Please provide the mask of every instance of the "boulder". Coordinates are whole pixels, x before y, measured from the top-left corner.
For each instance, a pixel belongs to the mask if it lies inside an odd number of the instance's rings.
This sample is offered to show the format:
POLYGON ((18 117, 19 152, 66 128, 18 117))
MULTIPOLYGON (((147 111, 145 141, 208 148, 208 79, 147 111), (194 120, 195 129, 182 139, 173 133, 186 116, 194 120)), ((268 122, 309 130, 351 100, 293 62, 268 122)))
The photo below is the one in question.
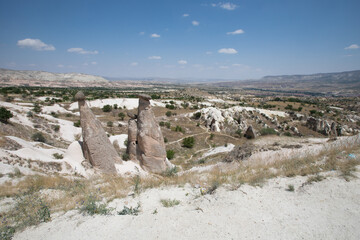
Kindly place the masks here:
POLYGON ((251 127, 253 126, 249 126, 246 131, 245 133, 245 137, 248 139, 254 139, 256 138, 256 134, 253 128, 251 127))
POLYGON ((84 156, 91 164, 92 166, 97 168, 106 173, 116 173, 115 162, 121 163, 122 161, 108 137, 99 120, 98 121, 85 101, 85 95, 80 91, 74 96, 78 103, 80 114, 80 120, 82 131, 83 143, 82 147, 84 156))
POLYGON ((154 113, 151 108, 150 101, 151 97, 147 95, 139 95, 139 102, 137 122, 137 130, 138 152, 138 158, 143 169, 150 172, 156 173, 160 173, 164 171, 168 168, 169 164, 166 157, 166 152, 165 148, 164 139, 160 128, 155 119, 154 113))
POLYGON ((240 145, 236 146, 232 151, 228 153, 224 160, 226 162, 241 161, 245 160, 252 155, 253 152, 255 148, 253 144, 247 143, 248 144, 240 145))

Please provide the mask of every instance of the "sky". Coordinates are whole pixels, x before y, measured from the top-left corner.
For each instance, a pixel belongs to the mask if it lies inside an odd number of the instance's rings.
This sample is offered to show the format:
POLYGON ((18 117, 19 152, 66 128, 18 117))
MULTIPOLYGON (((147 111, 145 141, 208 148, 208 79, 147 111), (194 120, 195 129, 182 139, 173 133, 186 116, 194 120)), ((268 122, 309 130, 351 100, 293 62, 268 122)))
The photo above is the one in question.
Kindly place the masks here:
POLYGON ((146 78, 151 77, 197 79, 254 79, 269 75, 304 74, 360 70, 360 0, 241 0, 225 1, 193 0, 85 0, 0 0, 0 68, 23 70, 39 70, 64 73, 74 72, 119 78, 146 78))

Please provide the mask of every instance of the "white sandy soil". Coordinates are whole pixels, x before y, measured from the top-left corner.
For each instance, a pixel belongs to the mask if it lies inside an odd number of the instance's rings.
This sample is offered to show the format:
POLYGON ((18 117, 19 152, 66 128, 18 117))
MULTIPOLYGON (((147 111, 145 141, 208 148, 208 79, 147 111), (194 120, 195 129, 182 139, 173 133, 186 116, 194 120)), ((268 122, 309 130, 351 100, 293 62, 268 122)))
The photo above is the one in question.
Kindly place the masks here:
POLYGON ((306 181, 307 177, 297 177, 295 178, 278 178, 270 180, 262 188, 243 185, 238 189, 233 191, 223 188, 217 189, 214 195, 200 195, 200 189, 189 186, 147 190, 139 196, 115 200, 108 205, 115 208, 112 216, 83 216, 75 210, 58 217, 54 217, 52 221, 36 227, 29 228, 22 232, 15 235, 14 240, 37 239, 67 240, 118 239, 279 239, 359 239, 360 235, 359 221, 360 217, 360 179, 354 179, 348 182, 337 177, 329 177, 321 182, 300 187, 306 181), (116 215, 116 211, 121 211, 124 205, 136 207, 137 203, 141 203, 141 213, 137 216, 128 215, 124 216, 116 215), (160 201, 162 199, 176 199, 180 201, 179 205, 168 208, 163 207, 160 201), (292 183, 295 187, 295 193, 284 190, 292 183))

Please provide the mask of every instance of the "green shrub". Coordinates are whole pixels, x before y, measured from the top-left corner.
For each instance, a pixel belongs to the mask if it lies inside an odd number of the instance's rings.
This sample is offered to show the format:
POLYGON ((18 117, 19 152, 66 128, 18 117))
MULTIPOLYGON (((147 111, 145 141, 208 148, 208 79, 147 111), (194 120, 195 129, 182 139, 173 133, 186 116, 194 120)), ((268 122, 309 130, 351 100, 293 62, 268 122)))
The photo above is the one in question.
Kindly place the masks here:
POLYGON ((112 110, 112 106, 110 105, 104 105, 102 109, 103 112, 110 112, 112 110))
POLYGON ((168 150, 166 151, 167 155, 167 158, 170 160, 174 158, 175 152, 172 150, 168 150))
POLYGON ((162 173, 163 176, 170 177, 175 176, 178 171, 178 167, 174 166, 176 167, 168 168, 162 173))
POLYGON ((46 140, 42 133, 41 132, 37 132, 32 135, 32 140, 34 141, 41 142, 45 143, 46 141, 46 140))
POLYGON ((288 185, 288 188, 284 190, 288 191, 293 192, 294 192, 295 188, 294 189, 294 185, 288 185))
POLYGON ((63 159, 63 155, 58 153, 54 153, 53 156, 55 159, 63 159))
POLYGON ((53 125, 53 128, 55 132, 58 132, 60 130, 60 126, 58 125, 53 125))
POLYGON ((213 132, 212 134, 211 132, 209 139, 212 140, 213 140, 214 136, 213 132))
POLYGON ((113 122, 112 121, 108 121, 107 123, 107 127, 113 127, 113 122))
POLYGON ((193 114, 193 118, 195 119, 199 119, 201 116, 201 112, 197 112, 193 114))
POLYGON ((42 110, 40 105, 38 104, 40 103, 34 103, 33 110, 35 113, 40 113, 42 110))
POLYGON ((161 121, 160 123, 159 121, 159 126, 163 127, 164 125, 165 127, 165 122, 161 121))
POLYGON ((7 110, 5 107, 1 107, 0 110, 0 121, 4 123, 6 123, 9 121, 7 120, 13 117, 13 113, 12 115, 11 111, 7 110))
POLYGON ((170 122, 166 122, 165 125, 169 130, 171 127, 171 123, 170 122))
POLYGON ((278 133, 274 130, 276 129, 270 128, 263 128, 260 130, 260 134, 263 135, 275 135, 278 133))
POLYGON ((125 161, 129 160, 130 158, 129 154, 125 153, 122 155, 122 159, 125 161))
POLYGON ((99 203, 99 199, 95 196, 91 194, 82 202, 82 205, 79 210, 81 213, 91 215, 97 214, 104 215, 109 215, 112 210, 110 207, 109 209, 105 203, 101 204, 99 203))
POLYGON ((74 126, 76 127, 80 127, 81 125, 81 123, 79 119, 78 121, 74 122, 74 126))
POLYGON ((165 136, 164 141, 165 144, 166 142, 167 144, 168 140, 165 136))
POLYGON ((171 117, 172 116, 172 112, 171 111, 167 111, 166 114, 167 117, 171 117))
POLYGON ((130 207, 124 206, 123 210, 118 212, 118 215, 133 215, 137 216, 140 211, 140 205, 138 202, 138 206, 134 208, 132 207, 128 208, 130 207))
POLYGON ((161 199, 160 201, 164 207, 172 207, 180 204, 180 201, 175 199, 171 200, 172 199, 161 199))
POLYGON ((195 144, 195 140, 194 137, 186 137, 188 138, 184 138, 182 144, 183 147, 189 148, 193 148, 194 144, 195 144))
POLYGON ((171 104, 166 104, 166 108, 173 110, 176 108, 175 105, 171 104))
POLYGON ((123 121, 125 117, 125 114, 122 112, 121 111, 118 115, 119 118, 123 121))
POLYGON ((4 227, 0 227, 0 239, 5 240, 11 240, 13 237, 15 232, 15 228, 11 226, 2 226, 4 227))

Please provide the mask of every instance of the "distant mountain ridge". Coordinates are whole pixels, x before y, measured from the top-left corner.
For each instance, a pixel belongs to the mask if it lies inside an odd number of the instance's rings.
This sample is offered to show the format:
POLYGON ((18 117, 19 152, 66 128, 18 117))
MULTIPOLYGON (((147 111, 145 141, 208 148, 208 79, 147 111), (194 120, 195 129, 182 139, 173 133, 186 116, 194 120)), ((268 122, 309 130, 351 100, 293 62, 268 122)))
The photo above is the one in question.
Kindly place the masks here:
POLYGON ((17 80, 21 80, 44 81, 61 81, 82 82, 89 83, 93 82, 98 83, 108 83, 108 81, 103 77, 86 74, 78 73, 54 73, 42 71, 20 70, 0 69, 0 81, 5 82, 17 80))
POLYGON ((273 81, 277 82, 288 81, 313 81, 329 83, 351 83, 360 82, 360 69, 355 71, 338 72, 332 73, 321 73, 305 75, 288 75, 270 76, 266 76, 259 80, 268 81, 273 81))

